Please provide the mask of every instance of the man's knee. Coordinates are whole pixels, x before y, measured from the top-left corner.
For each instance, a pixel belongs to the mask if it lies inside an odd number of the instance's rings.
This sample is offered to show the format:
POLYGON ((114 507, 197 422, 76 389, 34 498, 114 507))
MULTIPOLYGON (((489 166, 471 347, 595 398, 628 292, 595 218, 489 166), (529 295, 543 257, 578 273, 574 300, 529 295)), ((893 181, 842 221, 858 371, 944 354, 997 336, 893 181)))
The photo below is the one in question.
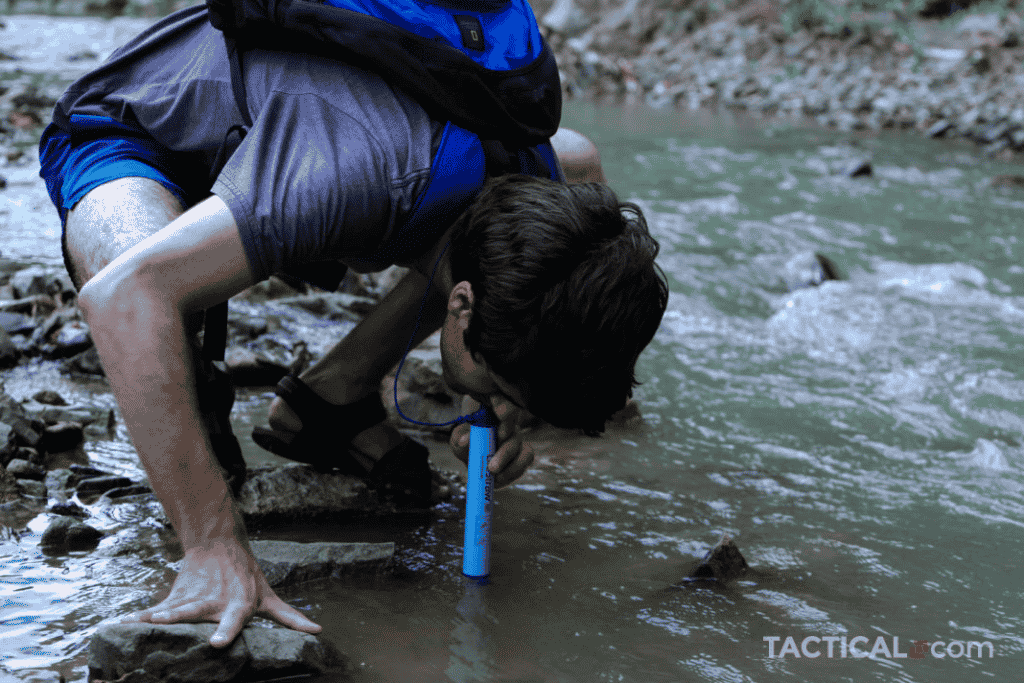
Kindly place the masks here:
POLYGON ((577 131, 561 127, 550 140, 558 158, 568 182, 606 182, 598 150, 592 141, 577 131))
POLYGON ((110 181, 91 190, 67 213, 62 241, 66 266, 75 285, 79 289, 110 262, 121 254, 164 227, 184 212, 180 201, 161 184, 148 178, 128 177, 110 181))

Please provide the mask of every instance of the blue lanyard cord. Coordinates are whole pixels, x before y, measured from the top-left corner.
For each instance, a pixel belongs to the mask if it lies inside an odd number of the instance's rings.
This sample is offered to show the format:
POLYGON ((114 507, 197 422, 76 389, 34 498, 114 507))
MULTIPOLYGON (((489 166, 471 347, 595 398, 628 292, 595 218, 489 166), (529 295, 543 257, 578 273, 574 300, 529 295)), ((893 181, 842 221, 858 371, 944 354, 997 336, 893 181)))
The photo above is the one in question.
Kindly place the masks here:
POLYGON ((458 417, 454 420, 443 423, 430 423, 417 421, 408 417, 401 411, 398 400, 398 380, 402 368, 420 326, 423 310, 430 293, 433 280, 440 262, 451 243, 447 242, 433 269, 426 288, 426 292, 422 301, 412 335, 397 369, 394 382, 394 404, 399 415, 407 421, 419 425, 437 427, 461 424, 465 422, 482 427, 497 427, 497 421, 489 407, 485 405, 481 406, 476 412, 458 417))

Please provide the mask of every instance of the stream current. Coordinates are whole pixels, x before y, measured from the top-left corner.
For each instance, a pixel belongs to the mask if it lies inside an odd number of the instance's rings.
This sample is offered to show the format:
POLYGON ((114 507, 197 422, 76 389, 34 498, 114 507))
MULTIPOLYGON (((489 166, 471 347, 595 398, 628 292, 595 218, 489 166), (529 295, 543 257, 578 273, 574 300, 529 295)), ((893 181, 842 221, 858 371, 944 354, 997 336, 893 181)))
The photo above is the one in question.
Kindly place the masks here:
MULTIPOLYGON (((427 516, 256 531, 256 538, 395 541, 399 547, 396 574, 299 585, 282 595, 324 626, 324 635, 352 657, 358 683, 441 682, 634 682, 893 681, 921 683, 1015 678, 1024 647, 1024 448, 1024 363, 1024 272, 1018 226, 1024 214, 1024 191, 991 187, 991 178, 1015 167, 986 160, 972 149, 889 132, 869 137, 730 117, 568 104, 563 124, 588 134, 600 148, 609 181, 621 197, 640 204, 661 247, 660 263, 670 280, 671 298, 661 329, 637 365, 644 425, 587 438, 540 430, 534 437, 538 460, 520 482, 495 494, 490 585, 468 587, 461 578, 462 499, 439 507, 427 516), (752 568, 728 585, 680 582, 723 533, 733 537, 752 568), (845 279, 787 292, 783 274, 790 257, 807 251, 828 255, 845 279), (870 157, 874 173, 850 179, 842 169, 870 157), (839 647, 857 637, 862 659, 839 647), (964 652, 971 640, 990 647, 964 652)), ((84 681, 88 639, 99 621, 148 604, 174 577, 166 562, 131 563, 94 552, 47 558, 37 547, 46 515, 0 535, 0 667, 18 681, 84 681)), ((6 374, 7 391, 18 398, 44 387, 97 402, 112 402, 102 387, 74 384, 45 363, 6 374)), ((0 239, 6 256, 59 263, 58 242, 19 230, 0 212, 0 239)), ((233 418, 251 463, 273 460, 247 440, 252 425, 262 423, 271 393, 243 391, 233 418)), ((141 472, 121 422, 118 440, 86 444, 97 466, 140 478, 141 472)), ((444 444, 429 443, 436 462, 454 463, 444 444)), ((37 219, 52 232, 58 220, 53 212, 37 219)), ((17 202, 17 186, 2 201, 17 202)))

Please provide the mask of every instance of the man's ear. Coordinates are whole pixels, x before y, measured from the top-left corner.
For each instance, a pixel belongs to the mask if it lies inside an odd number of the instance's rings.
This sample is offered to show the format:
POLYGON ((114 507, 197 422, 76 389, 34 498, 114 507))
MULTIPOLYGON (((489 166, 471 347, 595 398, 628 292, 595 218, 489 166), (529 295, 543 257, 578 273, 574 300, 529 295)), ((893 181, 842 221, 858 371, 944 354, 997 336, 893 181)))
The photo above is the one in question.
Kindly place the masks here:
POLYGON ((471 284, 467 281, 462 281, 454 285, 450 293, 447 307, 449 314, 458 317, 460 324, 464 323, 467 329, 472 313, 472 308, 474 299, 471 284))

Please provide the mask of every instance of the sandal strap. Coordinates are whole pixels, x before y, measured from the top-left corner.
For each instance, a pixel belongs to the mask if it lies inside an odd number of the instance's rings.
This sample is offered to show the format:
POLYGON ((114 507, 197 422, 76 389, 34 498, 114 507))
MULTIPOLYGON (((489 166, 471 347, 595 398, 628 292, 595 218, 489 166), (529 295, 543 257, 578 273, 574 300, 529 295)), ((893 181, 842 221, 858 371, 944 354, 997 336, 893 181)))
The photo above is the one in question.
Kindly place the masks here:
POLYGON ((287 375, 280 380, 275 389, 275 393, 289 404, 302 422, 304 431, 308 428, 313 432, 318 424, 322 427, 330 426, 329 430, 334 430, 337 443, 347 444, 358 433, 387 419, 387 415, 378 392, 374 392, 356 402, 340 405, 332 404, 320 397, 304 383, 294 375, 287 375))

